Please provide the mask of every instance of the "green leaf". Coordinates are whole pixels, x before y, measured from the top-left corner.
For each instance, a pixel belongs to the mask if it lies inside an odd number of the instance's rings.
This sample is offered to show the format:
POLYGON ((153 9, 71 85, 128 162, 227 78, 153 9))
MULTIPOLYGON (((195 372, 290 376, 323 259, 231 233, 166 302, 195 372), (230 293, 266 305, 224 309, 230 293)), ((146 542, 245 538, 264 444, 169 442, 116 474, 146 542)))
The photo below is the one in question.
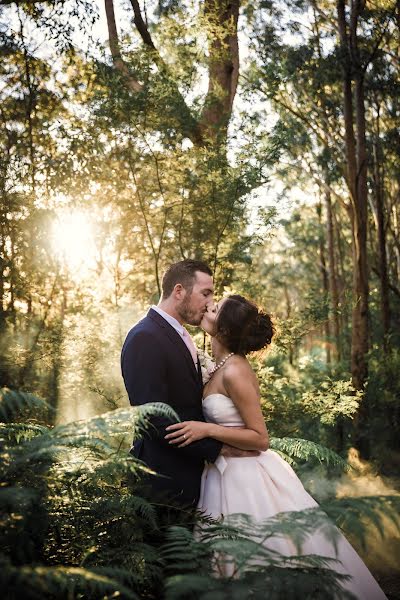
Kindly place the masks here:
POLYGON ((349 463, 332 450, 309 440, 298 438, 270 438, 270 448, 278 452, 288 456, 291 460, 295 459, 303 461, 309 461, 313 459, 330 466, 337 466, 342 468, 343 470, 348 471, 352 469, 349 463))

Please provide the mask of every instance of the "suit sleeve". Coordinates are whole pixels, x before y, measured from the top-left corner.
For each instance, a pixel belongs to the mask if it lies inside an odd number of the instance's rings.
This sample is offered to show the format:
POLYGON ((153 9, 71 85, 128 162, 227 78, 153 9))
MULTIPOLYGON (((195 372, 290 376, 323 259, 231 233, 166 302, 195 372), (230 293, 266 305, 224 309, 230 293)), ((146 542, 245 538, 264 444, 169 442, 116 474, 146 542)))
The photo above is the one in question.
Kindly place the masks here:
MULTIPOLYGON (((152 402, 161 402, 169 405, 167 378, 167 367, 165 358, 154 336, 145 331, 138 331, 127 341, 122 354, 122 372, 131 405, 136 406, 152 402)), ((169 448, 167 450, 183 453, 189 458, 214 462, 220 453, 222 442, 209 438, 197 441, 183 448, 172 448, 164 438, 167 432, 165 428, 172 423, 167 418, 160 416, 150 418, 152 426, 149 430, 150 437, 169 448)))

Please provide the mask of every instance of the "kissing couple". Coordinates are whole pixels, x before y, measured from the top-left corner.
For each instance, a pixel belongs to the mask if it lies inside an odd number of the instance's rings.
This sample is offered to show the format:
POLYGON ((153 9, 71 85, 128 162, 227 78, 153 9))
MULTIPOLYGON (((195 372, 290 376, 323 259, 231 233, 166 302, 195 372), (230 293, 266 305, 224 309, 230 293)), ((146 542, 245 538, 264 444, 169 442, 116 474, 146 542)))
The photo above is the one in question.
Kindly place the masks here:
MULTIPOLYGON (((163 275, 161 300, 157 306, 152 306, 147 315, 130 330, 123 346, 121 360, 123 377, 131 405, 135 406, 156 402, 168 404, 178 415, 182 422, 171 425, 167 418, 159 416, 151 419, 152 428, 145 438, 134 442, 132 453, 158 475, 146 475, 146 484, 152 501, 168 498, 171 504, 183 507, 191 506, 216 519, 235 513, 246 513, 258 522, 286 511, 298 511, 317 506, 291 467, 276 453, 269 449, 268 433, 261 409, 258 380, 246 356, 270 344, 275 331, 270 316, 241 295, 230 295, 214 303, 212 271, 204 262, 193 260, 184 260, 171 265, 163 275), (200 363, 194 343, 184 324, 199 326, 211 336, 211 349, 216 362, 204 387, 200 363)), ((344 536, 338 532, 335 547, 319 534, 310 535, 302 546, 302 554, 314 554, 337 559, 335 570, 350 577, 341 584, 344 590, 363 600, 378 600, 386 597, 359 556, 344 536)), ((268 547, 286 556, 299 554, 289 539, 280 537, 267 540, 268 547)))

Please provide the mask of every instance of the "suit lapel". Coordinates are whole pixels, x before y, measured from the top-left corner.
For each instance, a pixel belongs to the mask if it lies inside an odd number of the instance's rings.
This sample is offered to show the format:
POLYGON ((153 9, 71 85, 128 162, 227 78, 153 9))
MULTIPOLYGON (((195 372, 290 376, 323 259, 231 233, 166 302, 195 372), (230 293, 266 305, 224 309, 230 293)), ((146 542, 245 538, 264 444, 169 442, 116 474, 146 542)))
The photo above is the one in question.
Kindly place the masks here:
POLYGON ((160 315, 151 308, 148 313, 148 317, 150 318, 158 324, 162 330, 169 338, 173 343, 175 348, 180 352, 186 361, 197 381, 198 381, 199 377, 199 373, 196 368, 191 354, 188 348, 182 338, 176 330, 160 315))
POLYGON ((199 358, 198 356, 197 363, 197 371, 199 384, 201 388, 202 390, 203 388, 203 381, 201 367, 199 358))

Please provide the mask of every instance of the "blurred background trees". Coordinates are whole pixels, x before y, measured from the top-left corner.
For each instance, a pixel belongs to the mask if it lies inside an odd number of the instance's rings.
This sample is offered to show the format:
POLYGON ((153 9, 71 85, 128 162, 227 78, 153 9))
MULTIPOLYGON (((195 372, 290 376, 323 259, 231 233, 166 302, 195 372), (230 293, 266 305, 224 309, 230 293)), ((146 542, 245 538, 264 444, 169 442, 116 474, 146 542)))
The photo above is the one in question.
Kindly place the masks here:
POLYGON ((173 261, 190 256, 207 260, 214 270, 217 295, 236 290, 250 295, 274 314, 280 331, 272 354, 258 359, 258 367, 270 369, 263 378, 265 401, 284 391, 287 414, 308 392, 323 385, 346 388, 347 405, 344 399, 333 402, 334 422, 312 431, 344 452, 354 444, 363 455, 398 464, 399 390, 397 382, 400 286, 399 173, 399 9, 396 2, 252 2, 105 2, 104 6, 77 1, 3 2, 1 39, 0 274, 0 385, 39 393, 59 408, 58 420, 88 415, 126 403, 119 371, 119 350, 128 328, 159 295, 163 268, 173 261))

